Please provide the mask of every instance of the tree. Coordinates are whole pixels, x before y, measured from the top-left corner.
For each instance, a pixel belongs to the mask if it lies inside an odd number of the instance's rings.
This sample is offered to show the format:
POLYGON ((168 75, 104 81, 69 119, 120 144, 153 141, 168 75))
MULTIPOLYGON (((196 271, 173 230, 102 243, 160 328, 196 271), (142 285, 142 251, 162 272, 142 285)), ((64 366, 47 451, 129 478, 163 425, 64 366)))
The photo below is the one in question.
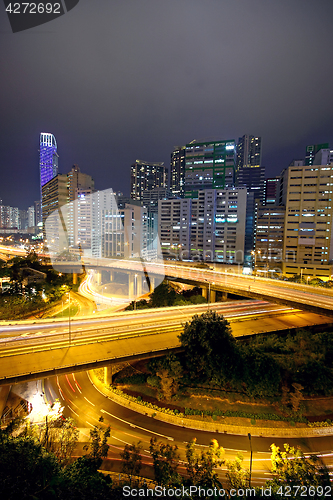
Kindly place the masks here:
MULTIPOLYGON (((285 451, 281 451, 274 443, 271 446, 272 454, 271 454, 272 472, 275 478, 269 484, 273 490, 278 492, 279 488, 282 484, 284 489, 286 485, 293 487, 296 486, 304 486, 311 487, 330 485, 330 480, 328 471, 324 464, 317 457, 313 455, 305 457, 301 449, 293 447, 287 444, 284 445, 285 451)), ((293 491, 293 498, 302 498, 301 490, 297 496, 293 491)))
POLYGON ((142 445, 140 441, 135 446, 134 442, 132 445, 125 444, 124 451, 120 454, 123 461, 122 468, 123 473, 128 476, 130 483, 132 476, 138 476, 140 473, 142 465, 142 457, 141 459, 142 445))
POLYGON ((215 312, 210 311, 199 316, 195 315, 190 323, 186 323, 184 330, 179 337, 181 344, 185 349, 186 368, 190 371, 194 378, 198 373, 200 379, 211 379, 214 377, 220 383, 229 380, 238 371, 239 357, 239 352, 229 324, 223 317, 215 312))
POLYGON ((211 441, 210 445, 207 451, 202 451, 198 454, 196 453, 195 448, 196 439, 192 439, 186 446, 187 472, 189 477, 188 484, 191 485, 191 484, 207 488, 222 487, 215 469, 224 463, 224 450, 218 443, 215 439, 211 441))
MULTIPOLYGON (((94 426, 94 428, 90 430, 90 435, 91 443, 83 448, 87 451, 87 450, 91 449, 87 457, 100 464, 104 458, 108 455, 109 445, 107 444, 107 440, 111 433, 111 429, 109 425, 105 430, 99 426, 94 426)), ((101 423, 104 421, 103 417, 100 417, 99 420, 101 423)))
POLYGON ((15 437, 8 435, 3 431, 0 431, 1 435, 0 458, 0 485, 1 497, 7 500, 11 500, 37 498, 41 500, 50 498, 59 479, 59 466, 54 455, 46 451, 37 440, 31 437, 15 437))
POLYGON ((152 369, 160 379, 160 386, 164 399, 170 400, 173 395, 176 394, 179 388, 179 382, 182 376, 183 372, 182 366, 178 359, 175 355, 171 354, 162 358, 157 359, 153 361, 150 365, 152 369))
POLYGON ((163 307, 172 306, 177 298, 178 295, 174 289, 170 285, 163 281, 159 286, 155 288, 155 289, 151 295, 151 303, 152 307, 163 307))
POLYGON ((236 490, 243 489, 249 486, 250 472, 242 467, 243 457, 239 452, 233 462, 229 460, 226 462, 227 470, 227 476, 228 484, 229 488, 232 488, 236 490))
POLYGON ((178 447, 160 442, 158 443, 156 438, 151 438, 149 451, 153 459, 153 465, 155 477, 155 481, 160 485, 167 486, 177 485, 181 484, 181 477, 177 471, 179 461, 180 457, 178 451, 178 447))
POLYGON ((113 498, 112 493, 112 481, 110 477, 103 474, 97 470, 98 467, 96 461, 86 456, 82 456, 63 469, 61 478, 62 480, 60 491, 56 497, 59 500, 104 500, 109 498, 113 498))
POLYGON ((48 430, 45 429, 45 434, 48 433, 48 440, 46 449, 54 454, 61 465, 66 465, 70 460, 77 443, 79 436, 79 430, 75 426, 73 419, 69 418, 59 418, 46 424, 45 428, 48 424, 48 430))

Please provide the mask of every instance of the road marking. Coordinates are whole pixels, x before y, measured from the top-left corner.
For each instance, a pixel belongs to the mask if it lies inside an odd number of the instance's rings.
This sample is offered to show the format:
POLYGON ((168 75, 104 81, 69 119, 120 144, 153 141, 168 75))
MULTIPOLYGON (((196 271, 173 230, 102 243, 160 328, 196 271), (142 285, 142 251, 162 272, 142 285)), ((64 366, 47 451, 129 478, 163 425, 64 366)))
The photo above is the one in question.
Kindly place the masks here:
POLYGON ((75 390, 72 386, 68 378, 68 375, 65 375, 67 381, 70 387, 75 394, 75 390))
POLYGON ((70 410, 79 418, 79 415, 68 405, 67 405, 70 410))
POLYGON ((162 435, 164 434, 157 433, 151 430, 149 430, 133 424, 110 413, 105 410, 101 409, 100 411, 103 413, 105 413, 112 417, 121 421, 134 428, 136 428, 144 431, 150 433, 154 434, 167 439, 171 441, 174 441, 174 438, 168 436, 162 435))
POLYGON ((90 423, 91 422, 86 421, 86 423, 92 427, 96 427, 90 423))
POLYGON ((95 406, 95 404, 94 404, 90 401, 84 396, 84 399, 87 399, 85 400, 93 406, 95 406))
POLYGON ((111 436, 111 438, 119 441, 126 444, 131 445, 130 443, 126 442, 125 441, 115 437, 116 436, 111 436))

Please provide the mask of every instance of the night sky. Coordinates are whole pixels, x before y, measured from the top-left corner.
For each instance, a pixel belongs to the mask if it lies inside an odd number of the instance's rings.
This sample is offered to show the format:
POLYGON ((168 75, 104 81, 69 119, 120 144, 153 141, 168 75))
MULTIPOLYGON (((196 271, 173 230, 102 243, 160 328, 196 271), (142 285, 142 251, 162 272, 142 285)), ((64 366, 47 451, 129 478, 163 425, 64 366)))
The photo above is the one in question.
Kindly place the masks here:
POLYGON ((237 139, 245 133, 262 136, 263 158, 267 176, 277 175, 294 158, 304 158, 306 144, 329 142, 333 148, 333 0, 81 0, 77 6, 60 18, 39 27, 13 34, 2 1, 0 5, 0 196, 4 204, 26 208, 39 198, 39 178, 38 153, 40 132, 52 132, 58 143, 59 173, 67 173, 76 162, 83 172, 93 175, 97 189, 111 188, 130 194, 130 165, 137 159, 156 162, 163 161, 169 167, 170 153, 175 145, 184 145, 194 139, 237 139))

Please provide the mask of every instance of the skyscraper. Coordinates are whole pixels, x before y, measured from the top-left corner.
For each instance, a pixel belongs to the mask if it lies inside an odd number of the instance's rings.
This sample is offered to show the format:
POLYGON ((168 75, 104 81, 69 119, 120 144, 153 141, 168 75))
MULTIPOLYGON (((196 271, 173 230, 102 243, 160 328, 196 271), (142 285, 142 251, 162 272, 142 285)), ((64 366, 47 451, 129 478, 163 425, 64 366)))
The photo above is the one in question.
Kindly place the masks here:
POLYGON ((308 145, 306 148, 305 164, 306 166, 310 166, 313 164, 315 155, 322 149, 326 149, 330 147, 328 143, 323 143, 321 144, 316 144, 308 145))
POLYGON ((245 242, 245 262, 251 262, 251 253, 254 249, 255 235, 255 215, 256 199, 263 203, 264 195, 265 169, 261 164, 261 137, 256 137, 252 135, 245 135, 238 139, 237 151, 236 185, 240 187, 244 185, 247 189, 247 208, 246 219, 245 242))
POLYGON ((131 167, 131 199, 136 200, 142 200, 142 195, 143 191, 161 187, 162 188, 167 188, 168 184, 167 177, 167 170, 165 167, 163 162, 154 163, 137 160, 131 167))
POLYGON ((174 197, 183 198, 185 190, 185 154, 186 150, 185 146, 176 146, 171 154, 170 171, 170 191, 174 197))
POLYGON ((240 137, 238 142, 237 149, 237 170, 241 167, 257 167, 261 165, 261 137, 256 137, 252 135, 245 135, 240 137))
POLYGON ((58 174, 58 162, 57 145, 56 140, 53 134, 47 133, 40 133, 40 158, 39 162, 40 174, 40 185, 41 201, 42 199, 42 187, 53 178, 58 174))
POLYGON ((332 218, 333 214, 332 201, 333 191, 332 187, 333 169, 333 165, 321 165, 289 166, 281 175, 284 179, 283 185, 282 202, 286 207, 286 213, 283 248, 283 273, 287 276, 298 275, 302 274, 304 278, 318 277, 322 279, 331 279, 333 272, 333 235, 332 218))
POLYGON ((193 141, 186 145, 185 156, 185 198, 194 198, 198 196, 198 191, 205 189, 212 189, 232 187, 234 183, 235 163, 235 154, 236 146, 234 140, 213 141, 201 142, 193 141))

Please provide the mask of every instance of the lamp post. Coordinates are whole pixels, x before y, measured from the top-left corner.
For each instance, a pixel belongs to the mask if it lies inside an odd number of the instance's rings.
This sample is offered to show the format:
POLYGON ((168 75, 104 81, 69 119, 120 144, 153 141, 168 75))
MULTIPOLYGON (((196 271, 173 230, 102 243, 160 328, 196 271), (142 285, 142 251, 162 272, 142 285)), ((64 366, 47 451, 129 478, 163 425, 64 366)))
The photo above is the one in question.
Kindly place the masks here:
POLYGON ((135 274, 134 285, 134 305, 133 309, 136 310, 136 302, 137 286, 137 276, 139 275, 135 274))
POLYGON ((70 299, 70 289, 68 293, 69 301, 69 324, 68 322, 69 326, 69 344, 71 344, 71 328, 70 313, 70 308, 71 304, 70 299))
POLYGON ((254 281, 255 283, 256 271, 256 264, 257 252, 260 256, 261 251, 259 250, 253 250, 255 251, 251 251, 251 254, 254 258, 254 281))
POLYGON ((250 468, 249 483, 249 487, 251 487, 251 483, 252 467, 252 458, 253 454, 252 447, 251 435, 252 434, 248 433, 248 436, 250 444, 250 468))
POLYGON ((301 271, 300 275, 301 273, 301 278, 300 283, 302 283, 303 271, 304 270, 308 269, 306 268, 303 269, 302 267, 300 270, 301 271))

